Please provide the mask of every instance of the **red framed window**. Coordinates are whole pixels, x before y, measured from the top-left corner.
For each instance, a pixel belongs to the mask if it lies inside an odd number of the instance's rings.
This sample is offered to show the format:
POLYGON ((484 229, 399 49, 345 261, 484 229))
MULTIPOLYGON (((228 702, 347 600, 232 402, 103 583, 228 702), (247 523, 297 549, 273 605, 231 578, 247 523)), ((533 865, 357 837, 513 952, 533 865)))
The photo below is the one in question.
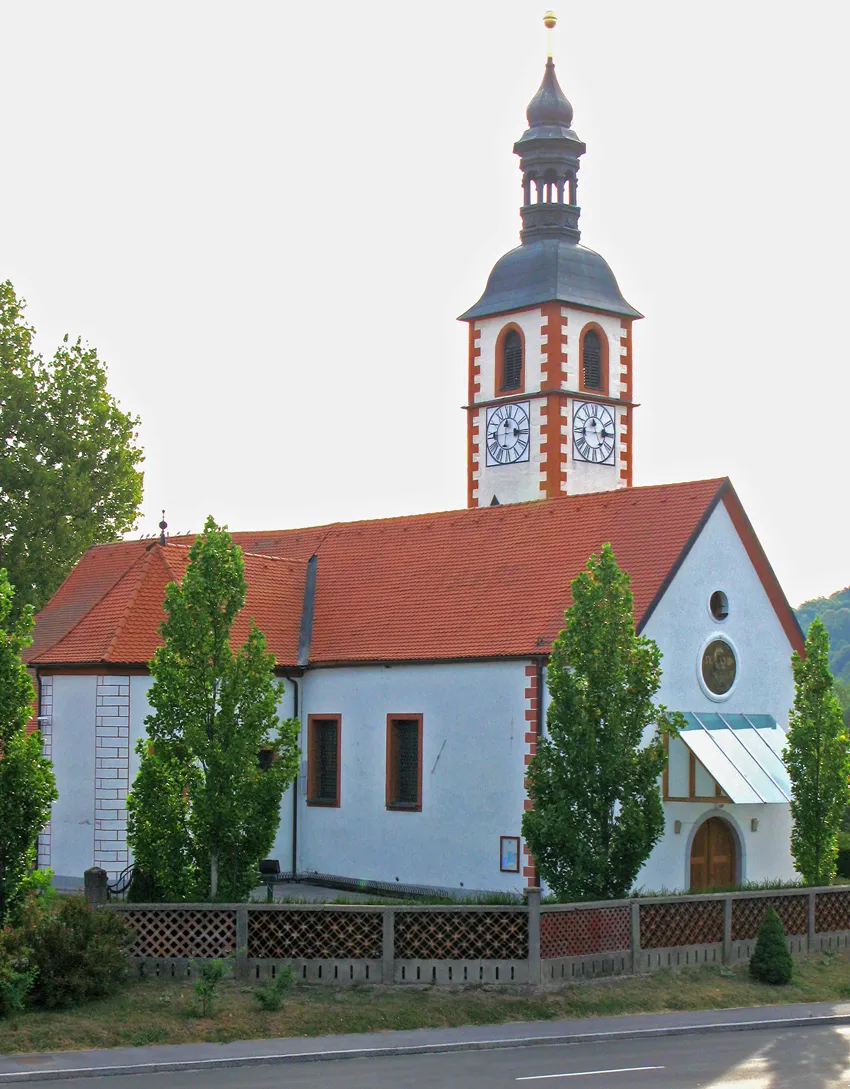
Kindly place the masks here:
POLYGON ((422 750, 423 716, 419 714, 393 714, 387 716, 386 771, 386 805, 388 809, 414 811, 422 811, 422 750))
POLYGON ((308 715, 307 784, 308 782, 307 804, 313 806, 340 807, 341 759, 341 715, 308 715))

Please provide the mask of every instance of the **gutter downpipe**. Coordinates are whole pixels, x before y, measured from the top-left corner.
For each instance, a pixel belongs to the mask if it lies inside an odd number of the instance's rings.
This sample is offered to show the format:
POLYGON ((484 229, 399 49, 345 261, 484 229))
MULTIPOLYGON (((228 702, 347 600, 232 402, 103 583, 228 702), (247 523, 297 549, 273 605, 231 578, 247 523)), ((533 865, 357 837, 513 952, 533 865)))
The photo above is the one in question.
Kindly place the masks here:
POLYGON ((543 735, 543 731, 545 720, 543 712, 543 694, 544 678, 545 658, 541 656, 536 659, 537 673, 537 693, 538 697, 537 708, 537 720, 536 724, 538 741, 543 735))
MULTIPOLYGON (((298 820, 298 790, 300 769, 292 784, 293 794, 292 852, 292 863, 291 870, 294 878, 297 871, 297 842, 298 820)), ((287 677, 287 679, 294 687, 293 717, 297 719, 299 715, 299 685, 297 679, 293 677, 287 677)))

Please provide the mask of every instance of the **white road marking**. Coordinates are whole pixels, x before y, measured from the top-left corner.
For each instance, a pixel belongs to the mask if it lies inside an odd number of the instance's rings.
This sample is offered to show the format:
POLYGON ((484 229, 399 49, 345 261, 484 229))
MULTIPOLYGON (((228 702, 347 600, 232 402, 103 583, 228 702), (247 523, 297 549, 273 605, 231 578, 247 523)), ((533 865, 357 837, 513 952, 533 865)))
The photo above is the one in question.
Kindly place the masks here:
POLYGON ((541 1080, 559 1078, 566 1078, 599 1075, 621 1074, 634 1072, 662 1070, 666 1068, 662 1066, 642 1066, 638 1067, 611 1069, 588 1071, 561 1073, 518 1077, 515 1081, 541 1080))

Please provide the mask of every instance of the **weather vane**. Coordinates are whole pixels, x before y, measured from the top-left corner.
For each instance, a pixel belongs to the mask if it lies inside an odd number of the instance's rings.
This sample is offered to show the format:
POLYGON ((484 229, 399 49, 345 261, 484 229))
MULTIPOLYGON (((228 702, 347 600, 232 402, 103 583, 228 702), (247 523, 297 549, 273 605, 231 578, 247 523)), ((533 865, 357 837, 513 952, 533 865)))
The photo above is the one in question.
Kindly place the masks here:
POLYGON ((544 25, 547 29, 548 33, 548 57, 550 60, 553 56, 553 31, 557 22, 557 18, 554 12, 550 10, 544 14, 543 19, 544 25))

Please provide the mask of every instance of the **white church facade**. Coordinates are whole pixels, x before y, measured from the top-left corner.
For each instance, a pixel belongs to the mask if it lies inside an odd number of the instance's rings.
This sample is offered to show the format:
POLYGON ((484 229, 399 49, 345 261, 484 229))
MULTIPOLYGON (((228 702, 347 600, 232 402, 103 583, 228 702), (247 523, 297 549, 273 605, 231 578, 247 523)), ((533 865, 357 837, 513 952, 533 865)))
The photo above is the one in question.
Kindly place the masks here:
MULTIPOLYGON (((636 881, 646 888, 684 888, 791 876, 789 786, 780 756, 794 690, 789 656, 802 647, 801 630, 728 479, 633 488, 632 322, 642 316, 626 302, 606 261, 578 242, 577 172, 585 148, 572 129, 572 108, 558 85, 550 58, 540 89, 528 108, 528 128, 515 146, 523 174, 522 244, 496 263, 482 298, 461 317, 469 323, 467 510, 291 530, 233 533, 245 554, 248 597, 236 638, 253 618, 266 635, 285 686, 281 714, 301 719, 302 770, 283 800, 274 856, 283 870, 463 890, 512 890, 538 883, 538 874, 521 838, 526 769, 545 726, 547 657, 570 602, 570 583, 606 541, 632 578, 637 628, 657 642, 664 656, 660 702, 687 715, 688 729, 671 743, 662 786, 667 829, 636 881)), ((39 722, 56 770, 59 797, 40 842, 39 865, 52 867, 59 881, 77 882, 88 867, 99 864, 114 877, 131 862, 126 839, 126 797, 138 766, 134 746, 144 735, 150 659, 158 644, 165 586, 185 573, 189 540, 99 544, 86 553, 38 619, 29 661, 38 678, 39 722)))

